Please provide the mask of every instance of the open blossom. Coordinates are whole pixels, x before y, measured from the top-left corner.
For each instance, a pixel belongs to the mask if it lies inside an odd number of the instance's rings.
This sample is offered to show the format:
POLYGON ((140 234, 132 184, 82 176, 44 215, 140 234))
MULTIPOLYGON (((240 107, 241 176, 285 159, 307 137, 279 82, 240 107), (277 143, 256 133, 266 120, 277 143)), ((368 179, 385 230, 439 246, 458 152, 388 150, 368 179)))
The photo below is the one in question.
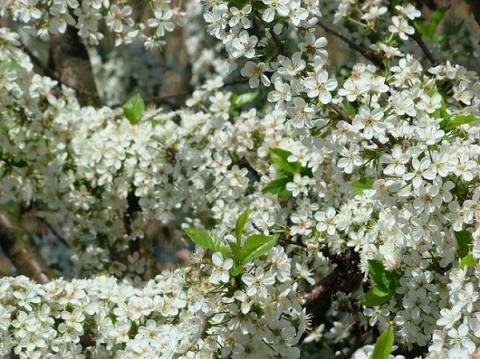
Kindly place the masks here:
POLYGON ((287 83, 283 83, 278 77, 274 82, 275 90, 269 92, 268 97, 268 101, 270 102, 274 102, 275 104, 275 108, 277 109, 282 108, 284 107, 284 103, 290 101, 292 97, 291 89, 289 85, 287 83))
POLYGON ((349 148, 343 147, 340 152, 341 158, 338 160, 337 165, 338 167, 343 168, 346 173, 352 173, 354 168, 363 165, 363 158, 361 157, 359 151, 361 150, 357 144, 352 144, 349 148))
POLYGON ((318 98, 322 104, 328 104, 332 99, 331 91, 332 91, 336 88, 338 84, 337 80, 333 78, 329 78, 328 73, 324 70, 320 69, 310 74, 310 76, 304 80, 304 86, 307 91, 307 95, 312 98, 318 98))
POLYGON ((231 53, 234 58, 238 58, 244 56, 249 59, 255 57, 255 47, 258 42, 258 38, 254 35, 250 36, 247 31, 243 30, 238 36, 234 38, 231 45, 232 49, 231 53))
POLYGON ((265 273, 263 268, 259 267, 255 270, 255 274, 247 273, 243 274, 241 278, 243 282, 247 285, 246 294, 249 296, 256 296, 260 298, 267 298, 269 292, 269 288, 274 284, 275 280, 275 275, 272 273, 265 273))
POLYGON ((249 78, 249 83, 250 87, 255 88, 259 86, 260 79, 264 86, 270 86, 270 80, 265 73, 269 71, 268 65, 262 62, 256 63, 252 61, 247 61, 247 62, 240 72, 242 76, 249 78))
POLYGON ((277 12, 284 15, 281 16, 286 16, 288 13, 288 6, 289 0, 264 0, 265 5, 267 5, 267 9, 265 9, 262 15, 262 19, 268 23, 273 21, 277 12))
POLYGON ((248 17, 252 10, 252 6, 251 5, 247 5, 240 10, 237 7, 233 6, 230 9, 232 16, 229 21, 229 25, 232 27, 237 25, 237 24, 241 26, 242 28, 247 29, 251 27, 251 22, 248 17))
POLYGON ((393 16, 392 18, 392 22, 393 24, 388 27, 388 30, 392 32, 393 33, 398 34, 401 39, 404 40, 408 40, 408 35, 410 35, 414 34, 415 30, 412 26, 409 25, 407 20, 403 17, 393 16))
POLYGON ((315 218, 317 221, 316 229, 321 232, 325 231, 330 235, 331 235, 335 234, 336 230, 335 223, 335 218, 336 212, 334 208, 333 207, 329 207, 326 211, 320 211, 315 213, 315 218))
POLYGON ((308 190, 308 185, 309 185, 313 182, 310 177, 306 176, 302 176, 298 173, 296 173, 293 178, 293 182, 288 182, 286 185, 286 189, 292 192, 292 196, 296 197, 300 194, 307 194, 308 190))
POLYGON ((221 282, 226 283, 229 279, 229 272, 233 265, 233 261, 230 257, 224 260, 220 252, 215 252, 212 256, 212 260, 214 267, 211 274, 209 280, 211 284, 217 284, 221 282))
POLYGON ((124 28, 124 26, 127 22, 128 17, 132 14, 132 7, 128 6, 121 8, 114 4, 111 7, 107 17, 105 21, 107 26, 117 33, 121 32, 124 28))
POLYGON ((157 36, 165 36, 165 31, 170 32, 174 30, 174 25, 172 19, 174 14, 171 9, 164 10, 160 9, 154 9, 154 18, 148 20, 147 24, 151 27, 155 28, 155 32, 157 36))

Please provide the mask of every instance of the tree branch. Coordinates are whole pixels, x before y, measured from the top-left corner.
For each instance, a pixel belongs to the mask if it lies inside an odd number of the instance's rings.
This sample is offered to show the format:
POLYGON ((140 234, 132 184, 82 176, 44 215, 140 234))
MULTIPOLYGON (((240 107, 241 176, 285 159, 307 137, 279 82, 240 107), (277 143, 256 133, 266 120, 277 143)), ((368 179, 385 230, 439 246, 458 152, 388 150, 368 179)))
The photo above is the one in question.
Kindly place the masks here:
POLYGON ((319 21, 317 24, 328 33, 332 34, 346 43, 353 49, 356 51, 379 68, 379 69, 384 70, 385 66, 381 60, 372 52, 357 44, 345 36, 324 24, 319 21))
POLYGON ((0 245, 17 270, 18 274, 24 275, 39 283, 46 283, 56 276, 49 266, 45 262, 38 251, 32 239, 19 223, 13 219, 13 215, 4 210, 0 210, 0 245))
POLYGON ((88 53, 78 34, 78 30, 71 26, 67 26, 65 33, 51 35, 50 42, 50 52, 49 67, 56 75, 60 80, 64 84, 75 90, 77 98, 81 106, 89 106, 100 107, 101 103, 96 86, 88 53))
POLYGON ((335 269, 328 275, 318 282, 307 291, 300 294, 304 301, 304 307, 312 319, 312 325, 317 326, 325 321, 325 314, 331 306, 333 294, 340 292, 351 293, 359 289, 363 279, 363 275, 358 266, 360 259, 359 254, 350 248, 339 256, 335 256, 331 259, 336 265, 335 269))
POLYGON ((478 0, 467 0, 467 2, 469 5, 473 13, 475 20, 480 27, 480 1, 478 0))
POLYGON ((433 66, 437 66, 439 63, 427 46, 420 35, 415 31, 411 36, 417 43, 429 61, 432 65, 433 66))

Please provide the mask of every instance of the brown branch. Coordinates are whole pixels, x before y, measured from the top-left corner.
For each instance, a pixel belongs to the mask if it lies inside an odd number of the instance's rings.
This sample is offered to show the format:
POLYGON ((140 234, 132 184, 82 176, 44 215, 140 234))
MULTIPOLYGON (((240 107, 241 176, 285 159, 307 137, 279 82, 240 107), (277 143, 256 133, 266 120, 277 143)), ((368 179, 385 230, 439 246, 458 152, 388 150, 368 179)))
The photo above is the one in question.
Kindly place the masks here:
POLYGON ((51 69, 43 65, 39 58, 32 52, 28 46, 26 46, 22 41, 20 44, 20 49, 26 53, 29 57, 33 64, 37 67, 40 72, 40 74, 49 77, 54 80, 58 82, 58 86, 62 84, 61 80, 59 79, 51 69))
POLYGON ((49 66, 52 72, 55 72, 60 81, 75 90, 77 98, 81 106, 89 106, 100 107, 101 103, 96 86, 88 53, 78 34, 78 30, 72 26, 68 25, 65 33, 51 35, 50 42, 50 53, 49 66))
POLYGON ((475 20, 480 27, 480 1, 478 0, 467 0, 468 5, 469 4, 474 16, 475 20))
POLYGON ((378 57, 372 52, 357 44, 342 34, 324 24, 319 21, 317 24, 328 33, 332 34, 346 43, 353 49, 365 58, 370 61, 380 69, 383 70, 385 69, 385 66, 379 57, 378 57))
POLYGON ((38 251, 32 239, 22 226, 18 222, 14 220, 14 215, 4 210, 0 210, 0 245, 17 270, 18 274, 24 275, 39 283, 46 283, 56 276, 49 266, 45 262, 38 251))
POLYGON ((432 65, 432 66, 436 66, 440 63, 439 62, 434 56, 425 43, 420 35, 415 31, 411 36, 419 46, 429 61, 432 65))
POLYGON ((339 256, 335 256, 332 260, 336 265, 335 269, 328 275, 318 282, 307 291, 299 294, 304 302, 303 306, 312 319, 312 325, 317 326, 324 322, 326 313, 332 304, 332 298, 334 294, 339 292, 352 293, 359 289, 363 279, 363 275, 358 267, 359 261, 359 254, 350 248, 339 256))

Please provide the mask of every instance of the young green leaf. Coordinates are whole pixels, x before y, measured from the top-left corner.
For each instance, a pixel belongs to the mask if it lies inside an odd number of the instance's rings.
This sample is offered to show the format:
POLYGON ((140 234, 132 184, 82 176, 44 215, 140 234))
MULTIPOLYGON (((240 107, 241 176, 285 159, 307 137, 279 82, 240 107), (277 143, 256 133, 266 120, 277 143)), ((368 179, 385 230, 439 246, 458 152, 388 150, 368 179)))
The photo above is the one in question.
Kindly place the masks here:
POLYGON ((244 265, 242 264, 244 263, 235 263, 231 270, 231 275, 234 277, 238 276, 241 272, 242 273, 244 265))
POLYGON ((455 128, 465 124, 471 124, 471 125, 480 123, 480 117, 473 114, 468 114, 470 115, 457 115, 450 118, 441 122, 440 125, 441 129, 445 131, 449 131, 455 128))
POLYGON ((448 38, 459 33, 462 28, 464 24, 464 22, 462 19, 458 24, 453 27, 448 28, 445 32, 442 33, 438 36, 437 41, 440 43, 445 41, 449 39, 448 38))
POLYGON ((293 178, 290 176, 285 176, 287 177, 282 177, 274 180, 270 182, 263 188, 262 192, 265 193, 269 193, 276 194, 280 196, 287 196, 291 193, 286 188, 287 183, 292 182, 293 178))
POLYGON ((249 216, 249 207, 247 207, 242 214, 240 214, 236 221, 235 232, 236 237, 238 246, 240 244, 241 238, 244 228, 249 216))
POLYGON ((375 285, 368 291, 362 299, 361 302, 364 305, 368 307, 373 307, 379 305, 381 305, 387 302, 393 297, 395 293, 390 291, 386 291, 375 285))
POLYGON ((381 289, 386 292, 390 292, 395 291, 399 284, 398 280, 399 280, 400 276, 398 273, 391 271, 387 271, 384 267, 382 260, 368 260, 369 275, 373 280, 377 286, 381 289))
POLYGON ((390 325, 378 338, 373 351, 372 355, 372 359, 388 359, 391 353, 394 341, 394 335, 393 330, 390 325))
POLYGON ((371 189, 373 185, 373 179, 369 177, 363 177, 358 180, 351 183, 351 187, 354 194, 357 195, 361 195, 365 189, 366 190, 371 189))
POLYGON ((418 33, 426 37, 431 41, 433 41, 435 32, 440 22, 444 16, 447 11, 449 10, 450 6, 442 7, 438 8, 433 12, 427 25, 422 22, 418 20, 414 22, 415 27, 418 33))
POLYGON ((251 102, 255 100, 255 99, 258 95, 258 92, 249 92, 242 94, 237 97, 234 103, 237 108, 239 108, 246 104, 251 102))
POLYGON ((458 268, 462 269, 466 266, 468 268, 474 267, 477 263, 478 262, 477 259, 474 258, 472 253, 469 253, 469 254, 464 257, 463 257, 458 266, 458 268))
POLYGON ((301 168, 301 164, 298 162, 288 162, 288 157, 292 155, 291 151, 284 150, 280 148, 270 148, 269 151, 270 157, 273 162, 284 171, 284 173, 292 175, 299 172, 301 168))
POLYGON ((1 60, 0 62, 0 66, 4 64, 5 64, 9 71, 16 71, 22 68, 22 66, 20 65, 15 61, 11 59, 6 59, 8 60, 1 60))
POLYGON ((205 230, 191 228, 187 228, 185 231, 192 241, 196 244, 207 248, 215 252, 220 252, 225 260, 229 257, 229 253, 227 248, 221 239, 213 234, 205 230))
POLYGON ((239 256, 240 249, 239 244, 235 243, 237 242, 231 241, 227 241, 231 249, 233 256, 234 262, 239 256))
POLYGON ((267 236, 263 234, 255 234, 248 237, 245 242, 244 246, 240 249, 239 256, 238 260, 245 264, 257 258, 266 253, 272 249, 278 238, 278 236, 267 236))
POLYGON ((467 256, 470 251, 470 243, 471 245, 473 239, 471 233, 468 231, 456 231, 455 233, 455 237, 460 248, 459 251, 460 256, 463 257, 467 256))
POLYGON ((129 99, 122 107, 124 111, 124 114, 130 122, 132 124, 134 124, 138 122, 142 117, 145 109, 145 105, 143 100, 141 96, 137 93, 136 95, 129 99))

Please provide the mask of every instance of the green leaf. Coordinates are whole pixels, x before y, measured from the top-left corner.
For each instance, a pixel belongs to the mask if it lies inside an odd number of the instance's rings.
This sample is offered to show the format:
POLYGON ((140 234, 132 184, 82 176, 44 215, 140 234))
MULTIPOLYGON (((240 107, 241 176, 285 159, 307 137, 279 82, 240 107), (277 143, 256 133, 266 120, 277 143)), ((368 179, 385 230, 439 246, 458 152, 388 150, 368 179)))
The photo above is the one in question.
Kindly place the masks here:
POLYGON ((28 164, 27 162, 22 159, 17 161, 12 161, 10 162, 13 167, 19 168, 23 168, 27 166, 28 164))
POLYGON ((368 307, 372 307, 386 303, 396 294, 390 291, 387 291, 377 286, 373 286, 366 294, 362 299, 361 302, 364 305, 368 307))
POLYGON ((399 285, 400 274, 392 271, 387 271, 384 267, 382 260, 368 260, 369 275, 375 283, 379 288, 386 292, 394 292, 399 285))
POLYGON ((196 229, 192 228, 186 228, 185 231, 192 241, 196 244, 202 246, 211 250, 214 252, 220 252, 224 259, 229 258, 229 253, 227 248, 224 244, 222 240, 218 237, 205 230, 196 229))
POLYGON ((438 118, 444 119, 443 120, 440 124, 440 129, 444 129, 445 124, 448 123, 450 116, 447 111, 446 101, 445 100, 444 96, 440 93, 436 87, 435 85, 429 92, 429 95, 432 96, 435 94, 439 94, 441 97, 441 107, 435 111, 435 116, 438 118))
POLYGON ((372 359, 388 359, 391 353, 394 341, 394 335, 393 330, 390 325, 378 338, 373 351, 372 355, 372 359))
POLYGON ((267 5, 262 1, 253 1, 252 5, 252 9, 258 11, 258 10, 262 10, 267 8, 267 5))
POLYGON ((480 117, 473 114, 468 114, 470 115, 457 115, 450 118, 441 122, 440 125, 441 129, 445 131, 449 131, 455 128, 465 124, 475 124, 480 123, 480 117))
POLYGON ((468 268, 474 267, 477 263, 478 262, 477 259, 474 258, 472 253, 471 253, 463 257, 458 266, 459 269, 461 269, 465 267, 465 266, 468 268))
POLYGON ((455 26, 448 29, 444 32, 439 35, 437 39, 438 42, 445 42, 450 37, 459 33, 462 28, 464 24, 464 21, 462 20, 456 25, 455 26))
POLYGON ((124 114, 130 122, 132 124, 134 124, 138 122, 142 117, 145 109, 145 105, 143 100, 140 94, 136 94, 136 95, 129 99, 122 107, 124 111, 124 114))
POLYGON ((263 188, 262 192, 265 193, 269 193, 276 194, 280 196, 287 196, 291 193, 286 188, 287 183, 294 181, 292 180, 294 179, 290 176, 286 176, 288 177, 282 177, 274 180, 270 182, 263 188))
POLYGON ((6 64, 7 67, 9 71, 16 71, 22 68, 23 67, 16 62, 16 61, 9 59, 5 60, 1 60, 0 62, 0 65, 5 64, 6 64))
POLYGON ((298 162, 288 162, 288 157, 292 155, 291 151, 284 150, 280 148, 270 148, 269 151, 270 157, 273 162, 284 171, 284 173, 292 175, 299 172, 301 168, 301 164, 298 162))
POLYGON ((231 241, 227 241, 231 249, 233 256, 234 259, 239 257, 239 253, 240 249, 239 245, 235 242, 231 241))
POLYGON ((358 180, 351 183, 351 187, 354 194, 357 195, 361 195, 365 189, 366 190, 371 189, 373 185, 373 179, 369 177, 363 177, 358 180))
POLYGON ((231 270, 231 275, 235 277, 242 273, 244 266, 242 263, 235 263, 231 270))
POLYGON ((267 236, 263 234, 254 234, 247 238, 243 247, 240 251, 238 260, 242 263, 245 264, 257 258, 271 250, 276 242, 279 236, 267 236))
POLYGON ((241 238, 244 228, 249 216, 249 207, 247 207, 241 215, 236 219, 235 233, 237 241, 237 244, 240 244, 241 238))
POLYGON ((459 253, 461 257, 463 257, 467 256, 470 251, 470 244, 472 243, 473 239, 471 233, 468 231, 456 231, 455 233, 455 237, 460 248, 459 253))
POLYGON ((416 30, 419 34, 423 36, 427 36, 427 28, 425 24, 421 20, 418 20, 414 21, 414 26, 416 30))
POLYGON ((237 108, 239 108, 246 104, 251 102, 255 100, 255 99, 258 95, 258 92, 249 92, 240 95, 237 97, 234 103, 237 108))
POLYGON ((446 12, 450 9, 450 5, 447 5, 449 6, 437 8, 432 14, 427 26, 428 30, 428 35, 433 41, 433 36, 440 22, 443 18, 446 12))
POLYGON ((446 12, 449 10, 450 6, 445 7, 441 7, 437 9, 433 12, 431 17, 429 21, 428 20, 428 25, 424 25, 421 21, 415 21, 414 24, 417 32, 424 36, 426 36, 429 40, 433 41, 435 32, 440 22, 443 18, 446 12))

